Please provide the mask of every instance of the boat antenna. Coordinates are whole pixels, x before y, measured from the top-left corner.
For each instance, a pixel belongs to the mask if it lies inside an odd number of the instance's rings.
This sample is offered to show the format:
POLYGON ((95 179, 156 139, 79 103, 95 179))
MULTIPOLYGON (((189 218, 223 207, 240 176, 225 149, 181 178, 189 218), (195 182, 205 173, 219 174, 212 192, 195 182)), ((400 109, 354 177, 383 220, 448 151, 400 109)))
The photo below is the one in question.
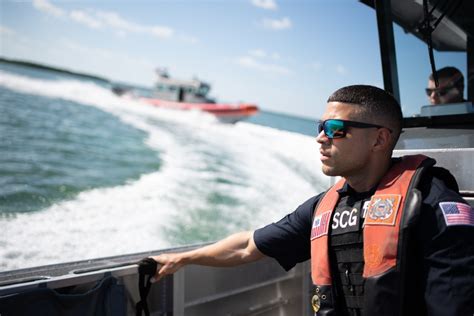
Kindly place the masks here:
POLYGON ((422 34, 424 39, 428 45, 428 49, 431 68, 434 82, 435 82, 435 87, 438 88, 439 84, 438 76, 436 72, 435 60, 434 57, 432 41, 432 34, 441 21, 444 17, 449 11, 449 15, 453 14, 461 5, 463 0, 455 1, 452 6, 448 8, 448 1, 443 1, 442 14, 435 20, 433 13, 442 0, 437 1, 430 11, 428 9, 428 0, 423 0, 423 9, 424 17, 418 28, 419 32, 422 34), (430 22, 434 21, 433 24, 430 22))

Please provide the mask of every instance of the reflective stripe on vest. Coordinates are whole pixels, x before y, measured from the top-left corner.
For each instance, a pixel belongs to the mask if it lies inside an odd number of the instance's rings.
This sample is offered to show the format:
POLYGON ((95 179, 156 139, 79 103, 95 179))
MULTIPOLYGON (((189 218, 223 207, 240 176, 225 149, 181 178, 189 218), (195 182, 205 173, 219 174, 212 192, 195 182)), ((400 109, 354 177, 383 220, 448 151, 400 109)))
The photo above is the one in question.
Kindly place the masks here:
MULTIPOLYGON (((363 235, 364 249, 364 268, 363 277, 366 278, 381 274, 396 266, 400 225, 406 196, 416 170, 427 157, 422 155, 404 156, 401 162, 395 164, 383 178, 371 200, 365 219, 363 235)), ((329 261, 328 246, 329 227, 331 222, 332 213, 336 206, 339 199, 338 190, 344 186, 346 180, 342 179, 330 188, 318 204, 314 213, 311 237, 311 266, 313 283, 318 286, 331 285, 332 281, 329 261)))

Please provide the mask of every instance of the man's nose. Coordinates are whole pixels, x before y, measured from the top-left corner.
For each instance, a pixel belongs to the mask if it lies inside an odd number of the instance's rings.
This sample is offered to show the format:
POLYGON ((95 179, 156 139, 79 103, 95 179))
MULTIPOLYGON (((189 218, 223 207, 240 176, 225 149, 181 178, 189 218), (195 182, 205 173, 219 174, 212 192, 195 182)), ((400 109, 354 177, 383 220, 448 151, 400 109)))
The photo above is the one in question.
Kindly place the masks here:
POLYGON ((324 131, 321 131, 316 137, 316 141, 321 144, 326 143, 328 143, 330 139, 325 135, 324 131))

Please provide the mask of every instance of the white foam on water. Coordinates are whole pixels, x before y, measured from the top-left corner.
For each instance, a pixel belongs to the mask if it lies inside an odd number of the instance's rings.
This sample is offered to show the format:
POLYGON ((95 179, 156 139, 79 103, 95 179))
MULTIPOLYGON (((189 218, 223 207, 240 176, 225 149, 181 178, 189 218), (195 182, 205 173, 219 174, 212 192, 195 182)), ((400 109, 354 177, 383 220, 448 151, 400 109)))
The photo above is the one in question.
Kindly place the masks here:
POLYGON ((96 189, 80 193, 75 199, 61 202, 41 211, 0 218, 0 246, 0 269, 11 269, 137 252, 173 246, 165 234, 167 228, 178 220, 187 227, 195 224, 193 218, 186 215, 191 211, 218 207, 218 212, 227 219, 224 224, 229 232, 245 229, 253 229, 280 218, 328 185, 328 181, 321 175, 317 144, 312 137, 242 122, 232 125, 219 124, 212 115, 200 112, 175 111, 151 107, 136 101, 117 97, 105 88, 89 82, 66 80, 51 81, 35 79, 0 71, 0 85, 15 91, 71 101, 98 108, 120 118, 123 122, 147 133, 146 145, 158 151, 163 166, 156 172, 143 175, 137 180, 116 187, 96 189), (237 202, 216 205, 208 198, 214 194, 229 197, 237 202))

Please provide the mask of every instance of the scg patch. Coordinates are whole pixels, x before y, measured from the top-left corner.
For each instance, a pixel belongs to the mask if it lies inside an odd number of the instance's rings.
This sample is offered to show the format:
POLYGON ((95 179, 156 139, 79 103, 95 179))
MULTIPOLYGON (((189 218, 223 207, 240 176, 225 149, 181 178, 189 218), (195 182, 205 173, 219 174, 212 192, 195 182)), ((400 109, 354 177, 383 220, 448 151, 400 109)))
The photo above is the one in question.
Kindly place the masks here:
POLYGON ((334 213, 331 226, 332 230, 331 234, 336 235, 343 234, 349 232, 355 232, 359 230, 359 210, 356 208, 344 207, 346 208, 335 209, 334 213))
POLYGON ((400 204, 401 199, 401 195, 396 195, 386 194, 384 195, 376 195, 372 196, 365 220, 365 225, 388 225, 393 226, 395 223, 395 221, 400 204))

